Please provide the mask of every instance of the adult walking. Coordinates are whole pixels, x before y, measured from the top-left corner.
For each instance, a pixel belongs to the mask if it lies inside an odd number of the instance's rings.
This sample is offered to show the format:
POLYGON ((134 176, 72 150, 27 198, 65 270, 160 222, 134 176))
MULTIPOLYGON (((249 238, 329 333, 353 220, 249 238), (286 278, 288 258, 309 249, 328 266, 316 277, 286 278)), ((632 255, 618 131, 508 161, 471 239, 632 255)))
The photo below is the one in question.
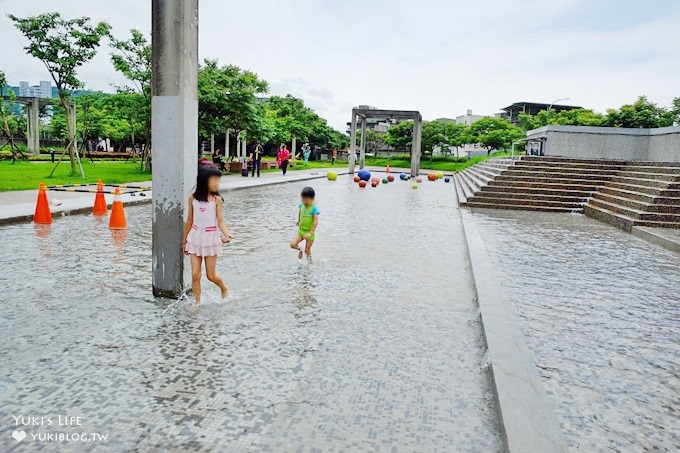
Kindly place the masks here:
POLYGON ((278 153, 277 154, 277 163, 282 172, 284 176, 286 175, 290 159, 290 152, 287 148, 287 144, 282 144, 278 153))
POLYGON ((255 177, 256 172, 258 179, 260 176, 260 172, 262 156, 263 156, 264 152, 263 148, 259 140, 258 140, 254 146, 251 151, 250 159, 251 165, 251 177, 255 177))

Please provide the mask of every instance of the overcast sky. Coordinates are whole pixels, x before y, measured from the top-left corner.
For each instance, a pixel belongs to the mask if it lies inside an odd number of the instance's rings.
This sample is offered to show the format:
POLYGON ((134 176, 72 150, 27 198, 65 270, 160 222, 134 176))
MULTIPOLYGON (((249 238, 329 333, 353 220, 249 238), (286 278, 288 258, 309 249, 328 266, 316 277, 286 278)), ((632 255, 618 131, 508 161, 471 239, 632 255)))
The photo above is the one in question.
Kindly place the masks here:
MULTIPOLYGON (((469 107, 474 113, 491 114, 517 100, 548 102, 568 96, 566 103, 601 110, 630 102, 643 93, 662 105, 669 105, 673 97, 680 96, 680 0, 465 0, 200 0, 200 58, 214 58, 255 71, 271 83, 271 94, 299 96, 335 127, 343 130, 353 105, 368 104, 383 108, 420 110, 426 119, 461 116, 469 107)), ((22 16, 57 10, 68 16, 86 16, 111 23, 115 35, 126 36, 130 27, 150 31, 150 0, 0 0, 0 64, 12 85, 23 79, 33 84, 49 78, 41 63, 24 53, 25 40, 4 15, 10 13, 22 16)), ((109 91, 122 81, 109 64, 109 49, 104 46, 95 60, 81 69, 80 74, 87 88, 109 91)))

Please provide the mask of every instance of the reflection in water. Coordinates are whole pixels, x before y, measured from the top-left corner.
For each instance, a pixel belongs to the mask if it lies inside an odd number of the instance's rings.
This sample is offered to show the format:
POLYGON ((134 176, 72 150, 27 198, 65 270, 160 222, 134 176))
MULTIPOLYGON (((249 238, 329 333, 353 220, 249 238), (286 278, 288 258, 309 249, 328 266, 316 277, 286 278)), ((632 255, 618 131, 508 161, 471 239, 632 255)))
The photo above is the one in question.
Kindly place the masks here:
POLYGON ((0 237, 6 256, 0 263, 3 315, 0 320, 2 368, 1 380, 12 390, 0 396, 0 417, 13 413, 45 414, 67 413, 83 417, 83 430, 112 432, 105 451, 275 451, 300 449, 383 450, 394 445, 410 451, 460 450, 486 452, 499 451, 501 443, 488 380, 482 366, 483 344, 473 291, 465 261, 465 250, 451 185, 424 183, 417 192, 404 182, 363 191, 343 179, 334 183, 314 181, 321 218, 313 265, 300 263, 288 247, 295 225, 300 190, 311 183, 298 183, 225 193, 227 222, 235 238, 218 260, 218 271, 233 290, 229 300, 221 301, 217 289, 205 282, 204 303, 196 309, 190 297, 177 301, 151 298, 150 206, 129 207, 127 234, 109 233, 106 223, 87 215, 58 218, 47 235, 31 234, 32 224, 1 227, 0 237))
POLYGON ((476 211, 475 219, 487 244, 493 261, 502 272, 502 282, 519 316, 522 328, 549 391, 552 395, 563 427, 572 449, 583 451, 677 451, 680 447, 680 430, 672 428, 680 426, 680 374, 680 320, 678 308, 680 281, 680 260, 676 254, 584 216, 501 211, 476 211))

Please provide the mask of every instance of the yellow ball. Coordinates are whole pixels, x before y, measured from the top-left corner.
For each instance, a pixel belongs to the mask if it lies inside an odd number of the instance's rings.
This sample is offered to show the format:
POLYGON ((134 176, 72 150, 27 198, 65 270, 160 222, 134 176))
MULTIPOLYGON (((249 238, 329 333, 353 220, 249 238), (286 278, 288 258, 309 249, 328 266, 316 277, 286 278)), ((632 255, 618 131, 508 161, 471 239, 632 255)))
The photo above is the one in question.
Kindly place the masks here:
POLYGON ((444 173, 440 171, 440 172, 437 173, 437 177, 438 179, 442 179, 444 177, 444 173))
POLYGON ((418 189, 418 183, 414 183, 416 182, 412 183, 412 188, 414 189, 418 189))
POLYGON ((335 181, 337 178, 337 173, 333 171, 329 171, 327 174, 327 179, 330 181, 335 181))

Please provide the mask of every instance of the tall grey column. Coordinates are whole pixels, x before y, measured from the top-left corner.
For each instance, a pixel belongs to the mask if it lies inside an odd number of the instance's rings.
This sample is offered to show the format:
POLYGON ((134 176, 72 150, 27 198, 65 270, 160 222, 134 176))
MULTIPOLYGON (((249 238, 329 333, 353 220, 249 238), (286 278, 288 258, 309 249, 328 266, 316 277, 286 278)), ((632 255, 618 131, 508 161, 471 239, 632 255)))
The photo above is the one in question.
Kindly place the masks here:
POLYGON ((354 174, 355 169, 356 153, 356 114, 354 108, 352 111, 350 130, 350 154, 348 157, 349 170, 350 174, 354 174))
POLYGON ((421 151, 422 137, 422 118, 418 113, 414 118, 413 135, 412 140, 411 163, 411 175, 414 177, 419 174, 420 164, 421 151))
POLYGON ((152 241, 152 275, 154 295, 177 298, 184 290, 184 267, 185 258, 181 245, 187 198, 195 186, 197 169, 196 154, 198 142, 198 111, 197 88, 198 50, 198 0, 152 0, 152 59, 153 65, 152 90, 153 180, 152 241))
POLYGON ((27 135, 27 145, 29 153, 34 155, 38 155, 40 151, 39 148, 40 129, 39 114, 40 107, 38 98, 33 98, 31 102, 27 106, 27 124, 28 128, 27 135))
POLYGON ((361 124, 360 152, 359 166, 362 170, 365 166, 365 162, 366 140, 366 133, 367 119, 364 117, 362 117, 361 124))
POLYGON ((215 138, 214 133, 211 133, 210 139, 211 153, 212 154, 214 154, 215 148, 215 138))
POLYGON ((291 152, 293 159, 295 156, 296 151, 297 143, 296 137, 293 137, 292 140, 292 146, 291 152))
POLYGON ((230 133, 229 128, 225 134, 225 148, 224 155, 225 159, 229 157, 230 153, 230 133))

